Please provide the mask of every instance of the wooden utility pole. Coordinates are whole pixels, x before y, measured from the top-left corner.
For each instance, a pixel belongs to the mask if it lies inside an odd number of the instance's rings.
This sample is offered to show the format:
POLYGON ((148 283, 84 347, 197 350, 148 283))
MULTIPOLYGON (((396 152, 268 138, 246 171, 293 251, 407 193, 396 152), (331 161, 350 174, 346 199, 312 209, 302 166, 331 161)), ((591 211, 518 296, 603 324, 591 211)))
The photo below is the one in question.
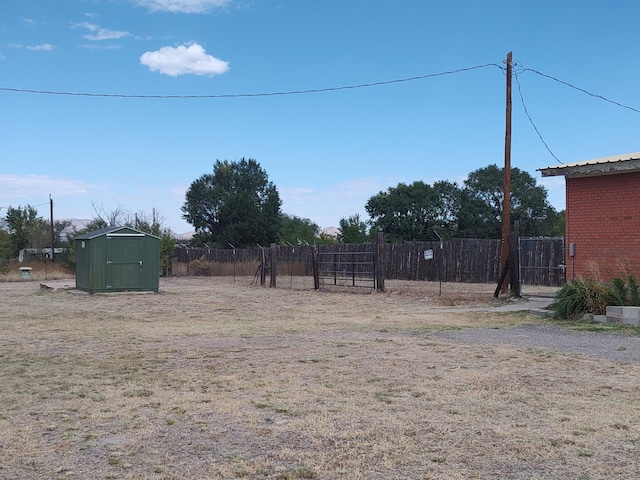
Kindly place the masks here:
POLYGON ((51 237, 51 256, 50 256, 52 264, 53 264, 55 260, 54 256, 55 242, 55 231, 54 227, 53 208, 53 201, 51 195, 50 196, 50 223, 51 229, 50 227, 51 237))
MULTIPOLYGON (((504 169, 502 217, 502 231, 501 260, 502 270, 506 272, 507 268, 512 268, 515 266, 509 264, 509 253, 510 217, 511 193, 511 135, 512 113, 512 52, 507 53, 506 66, 506 120, 505 143, 504 169)), ((502 294, 507 292, 507 284, 503 282, 501 290, 502 294)))

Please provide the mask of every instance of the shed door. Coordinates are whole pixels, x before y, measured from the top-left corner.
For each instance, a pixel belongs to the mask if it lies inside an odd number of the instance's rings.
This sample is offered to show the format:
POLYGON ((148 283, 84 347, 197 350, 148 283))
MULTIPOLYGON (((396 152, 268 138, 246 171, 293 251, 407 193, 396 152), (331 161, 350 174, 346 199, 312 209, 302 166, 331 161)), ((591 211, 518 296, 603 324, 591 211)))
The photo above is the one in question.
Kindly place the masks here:
POLYGON ((107 235, 107 289, 121 290, 128 289, 139 289, 142 287, 143 275, 143 234, 138 235, 134 234, 115 234, 113 235, 107 235))

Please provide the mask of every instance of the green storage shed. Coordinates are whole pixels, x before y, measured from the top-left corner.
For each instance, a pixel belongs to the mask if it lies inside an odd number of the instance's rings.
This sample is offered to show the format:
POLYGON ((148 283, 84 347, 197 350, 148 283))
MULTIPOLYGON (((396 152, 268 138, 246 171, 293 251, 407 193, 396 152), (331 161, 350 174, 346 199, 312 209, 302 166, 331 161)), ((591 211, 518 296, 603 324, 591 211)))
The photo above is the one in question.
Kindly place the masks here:
POLYGON ((129 227, 109 227, 87 233, 76 237, 76 288, 90 293, 107 292, 138 291, 158 291, 159 285, 159 238, 129 227))

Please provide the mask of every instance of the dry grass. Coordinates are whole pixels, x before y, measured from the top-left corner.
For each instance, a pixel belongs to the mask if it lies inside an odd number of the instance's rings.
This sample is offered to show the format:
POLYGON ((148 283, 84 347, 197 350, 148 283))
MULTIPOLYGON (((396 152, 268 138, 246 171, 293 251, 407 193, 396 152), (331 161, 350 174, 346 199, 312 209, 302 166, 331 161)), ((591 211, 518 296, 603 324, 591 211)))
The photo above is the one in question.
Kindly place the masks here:
POLYGON ((42 281, 73 278, 74 274, 72 270, 63 267, 59 265, 48 262, 10 262, 8 273, 0 273, 0 282, 10 282, 25 281, 25 277, 20 273, 20 267, 29 267, 32 269, 27 280, 34 281, 42 281))
POLYGON ((437 285, 392 283, 390 293, 362 295, 251 287, 251 279, 202 278, 162 279, 160 294, 79 295, 41 291, 35 282, 0 283, 3 308, 0 317, 0 478, 148 478, 401 479, 570 478, 574 479, 637 478, 640 470, 637 450, 640 438, 639 366, 539 350, 464 344, 428 335, 429 329, 503 325, 540 320, 520 314, 470 313, 429 313, 431 305, 490 302, 492 285, 453 294, 454 287, 446 284, 442 290, 453 298, 437 300, 437 285))

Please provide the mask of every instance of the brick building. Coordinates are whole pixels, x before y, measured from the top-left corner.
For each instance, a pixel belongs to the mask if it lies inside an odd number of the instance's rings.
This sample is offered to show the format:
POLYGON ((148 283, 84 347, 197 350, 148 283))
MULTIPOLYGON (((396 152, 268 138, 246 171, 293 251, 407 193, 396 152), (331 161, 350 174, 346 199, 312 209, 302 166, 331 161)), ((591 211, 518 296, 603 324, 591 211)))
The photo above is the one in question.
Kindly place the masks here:
POLYGON ((566 164, 552 166, 539 169, 543 177, 564 175, 566 184, 566 276, 568 281, 581 275, 590 276, 598 275, 604 279, 609 279, 620 274, 620 263, 627 263, 635 277, 640 279, 640 152, 566 164))

